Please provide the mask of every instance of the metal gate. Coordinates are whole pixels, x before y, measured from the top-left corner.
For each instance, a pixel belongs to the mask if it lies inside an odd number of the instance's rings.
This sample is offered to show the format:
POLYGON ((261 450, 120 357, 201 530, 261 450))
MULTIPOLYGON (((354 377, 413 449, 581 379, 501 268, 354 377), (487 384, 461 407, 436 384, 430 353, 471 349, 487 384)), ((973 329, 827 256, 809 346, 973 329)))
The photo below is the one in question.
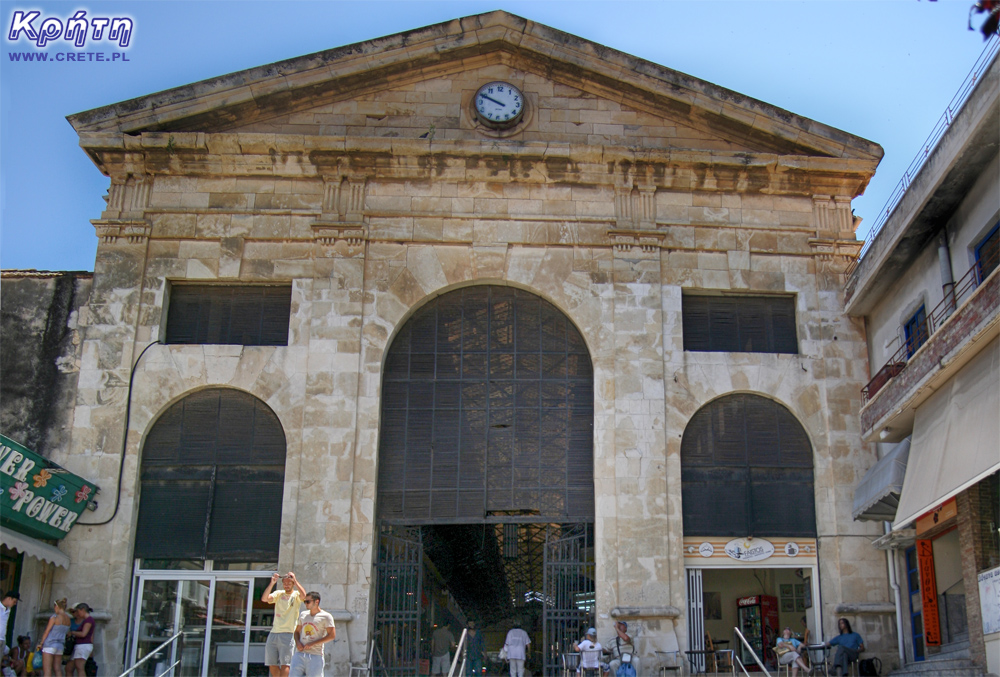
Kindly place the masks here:
MULTIPOLYGON (((688 626, 688 640, 689 650, 697 652, 705 649, 703 585, 702 569, 693 569, 687 569, 688 626)), ((692 671, 703 672, 706 668, 705 655, 696 653, 691 655, 692 665, 692 671)))
POLYGON ((418 675, 420 636, 420 604, 422 592, 422 566, 423 552, 420 527, 383 526, 380 531, 375 584, 376 603, 373 641, 375 645, 375 675, 418 675))
POLYGON ((562 668, 562 653, 572 652, 572 644, 581 638, 581 630, 593 625, 595 604, 595 568, 593 554, 593 531, 591 523, 571 525, 553 525, 547 536, 544 554, 543 642, 545 675, 559 675, 562 668))

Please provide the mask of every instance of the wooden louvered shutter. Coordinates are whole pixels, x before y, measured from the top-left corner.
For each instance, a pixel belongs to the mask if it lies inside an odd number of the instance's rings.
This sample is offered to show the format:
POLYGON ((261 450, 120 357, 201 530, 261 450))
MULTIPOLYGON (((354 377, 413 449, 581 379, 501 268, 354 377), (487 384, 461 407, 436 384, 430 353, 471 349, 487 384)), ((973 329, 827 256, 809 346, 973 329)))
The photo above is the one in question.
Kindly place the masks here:
POLYGON ((730 294, 719 296, 684 294, 682 298, 682 320, 684 349, 691 351, 749 352, 776 353, 798 353, 798 347, 795 320, 795 299, 789 296, 759 296, 730 294))
POLYGON ((287 346, 291 303, 291 286, 278 286, 174 285, 171 289, 165 340, 169 344, 219 344, 287 346))
POLYGON ((735 394, 716 399, 697 411, 686 427, 681 446, 682 493, 684 531, 693 535, 737 537, 752 535, 769 536, 816 536, 812 449, 804 429, 787 409, 774 401, 757 395, 735 394))
POLYGON ((237 390, 214 388, 193 393, 168 408, 152 426, 143 449, 136 556, 147 558, 208 558, 231 561, 278 560, 286 442, 281 426, 273 411, 255 397, 237 390))

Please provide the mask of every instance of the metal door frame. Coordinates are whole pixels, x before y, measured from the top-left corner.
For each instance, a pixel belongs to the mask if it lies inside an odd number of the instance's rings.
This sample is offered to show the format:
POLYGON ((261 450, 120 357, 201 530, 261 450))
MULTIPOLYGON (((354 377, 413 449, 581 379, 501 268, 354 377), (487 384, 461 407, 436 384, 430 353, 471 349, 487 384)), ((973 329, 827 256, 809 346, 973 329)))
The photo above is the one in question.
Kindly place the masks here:
MULTIPOLYGON (((246 677, 248 666, 248 655, 251 631, 253 627, 252 608, 254 597, 254 583, 256 579, 271 577, 272 571, 213 571, 207 568, 203 570, 141 570, 137 560, 134 573, 135 589, 134 606, 130 622, 133 627, 129 628, 131 636, 130 645, 127 649, 128 662, 126 668, 136 663, 136 655, 138 647, 138 625, 142 607, 142 598, 146 581, 209 581, 209 590, 208 603, 206 607, 205 636, 201 661, 200 675, 208 675, 209 654, 216 587, 216 582, 246 582, 248 586, 245 630, 241 676, 246 677)), ((182 609, 180 601, 181 588, 178 584, 173 623, 175 630, 179 628, 182 609)), ((178 642, 171 644, 169 664, 175 663, 178 642)), ((172 677, 176 673, 172 668, 168 674, 172 677)))

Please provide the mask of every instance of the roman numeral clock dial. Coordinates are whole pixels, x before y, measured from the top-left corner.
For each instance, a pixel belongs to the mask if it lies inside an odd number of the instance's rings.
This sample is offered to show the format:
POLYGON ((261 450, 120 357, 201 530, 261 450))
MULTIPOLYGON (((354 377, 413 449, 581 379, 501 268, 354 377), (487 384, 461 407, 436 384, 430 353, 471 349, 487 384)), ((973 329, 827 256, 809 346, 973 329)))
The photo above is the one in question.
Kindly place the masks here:
POLYGON ((517 87, 505 82, 496 81, 485 84, 476 92, 474 105, 476 113, 479 119, 487 125, 496 128, 506 128, 515 125, 521 118, 524 111, 524 98, 522 93, 517 87))

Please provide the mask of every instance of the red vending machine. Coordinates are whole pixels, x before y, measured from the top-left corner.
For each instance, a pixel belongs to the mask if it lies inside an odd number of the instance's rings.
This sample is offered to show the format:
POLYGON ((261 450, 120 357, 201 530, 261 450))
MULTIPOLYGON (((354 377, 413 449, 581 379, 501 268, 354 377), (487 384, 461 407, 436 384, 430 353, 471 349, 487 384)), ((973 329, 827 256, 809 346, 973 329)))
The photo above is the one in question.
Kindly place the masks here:
MULTIPOLYGON (((773 596, 763 595, 740 597, 737 602, 738 610, 738 627, 756 654, 767 667, 776 667, 774 651, 765 651, 766 648, 772 648, 777 636, 779 620, 777 598, 773 596)), ((757 669, 755 660, 743 644, 739 643, 738 647, 740 659, 748 669, 757 669)))

